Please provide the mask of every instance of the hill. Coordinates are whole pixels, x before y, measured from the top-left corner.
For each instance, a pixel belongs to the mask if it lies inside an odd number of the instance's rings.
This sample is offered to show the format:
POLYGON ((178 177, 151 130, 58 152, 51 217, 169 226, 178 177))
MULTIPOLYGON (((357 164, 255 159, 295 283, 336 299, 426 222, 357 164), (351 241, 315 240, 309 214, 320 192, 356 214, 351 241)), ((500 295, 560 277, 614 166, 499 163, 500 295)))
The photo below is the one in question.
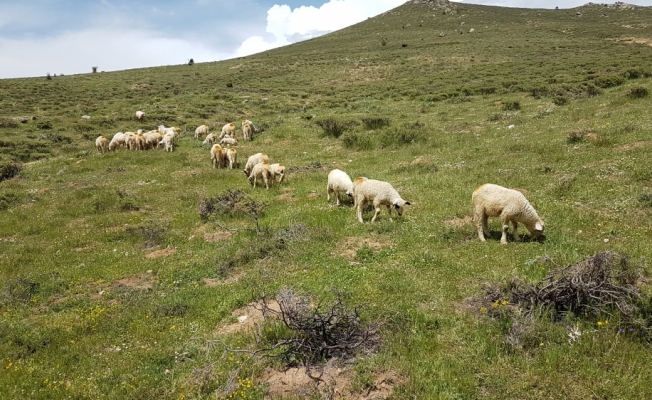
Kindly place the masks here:
POLYGON ((0 352, 3 356, 0 393, 17 398, 264 398, 268 391, 275 396, 377 398, 643 398, 650 397, 650 290, 647 284, 652 188, 650 90, 652 86, 652 8, 588 4, 572 10, 533 10, 417 0, 338 32, 253 56, 219 62, 45 78, 0 80, 0 352), (323 304, 345 313, 359 305, 357 317, 343 320, 382 325, 362 353, 326 368, 319 389, 289 368, 317 360, 298 351, 281 358, 292 329, 279 322, 256 320, 249 305, 264 296, 284 300, 304 296, 304 305, 323 304), (637 310, 626 316, 614 304, 598 309, 520 308, 503 288, 542 282, 560 269, 606 251, 628 256, 619 264, 637 310), (523 191, 546 223, 545 240, 499 243, 501 223, 490 218, 491 238, 481 243, 471 219, 471 192, 487 181, 523 191), (286 181, 267 190, 251 187, 240 171, 212 169, 208 148, 193 137, 195 127, 206 122, 213 129, 247 118, 263 131, 252 141, 237 144, 241 167, 249 155, 262 151, 287 167, 286 181), (331 168, 390 182, 411 205, 391 222, 384 209, 375 223, 358 224, 351 200, 338 207, 326 201, 326 176, 331 168), (99 155, 94 146, 95 137, 163 125, 182 128, 175 152, 120 150, 99 155), (300 386, 291 394, 276 389, 292 379, 300 386), (134 120, 137 109, 147 113, 144 121, 134 120))

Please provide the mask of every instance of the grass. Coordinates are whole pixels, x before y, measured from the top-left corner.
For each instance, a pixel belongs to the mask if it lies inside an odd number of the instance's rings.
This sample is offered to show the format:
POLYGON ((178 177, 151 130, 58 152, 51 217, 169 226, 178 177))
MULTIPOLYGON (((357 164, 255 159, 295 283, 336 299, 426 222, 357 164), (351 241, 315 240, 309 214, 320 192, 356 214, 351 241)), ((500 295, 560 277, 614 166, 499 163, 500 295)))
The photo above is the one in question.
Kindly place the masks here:
POLYGON ((234 349, 256 346, 253 337, 245 332, 220 337, 219 327, 236 321, 231 312, 251 302, 252 286, 274 294, 286 286, 321 297, 336 288, 347 294, 351 304, 364 304, 367 321, 401 315, 383 329, 378 353, 357 359, 359 383, 388 368, 407 378, 395 387, 394 398, 590 398, 643 398, 652 396, 648 338, 636 332, 620 332, 616 319, 575 317, 563 322, 542 318, 526 340, 537 345, 514 349, 505 339, 510 328, 503 320, 487 318, 465 306, 465 300, 482 292, 482 284, 517 277, 531 283, 546 277, 550 265, 536 261, 544 257, 566 266, 606 249, 628 255, 635 263, 649 258, 650 175, 650 99, 652 55, 649 8, 614 10, 592 5, 576 10, 531 10, 457 4, 455 12, 444 13, 425 4, 405 4, 397 9, 326 36, 249 57, 219 62, 45 78, 0 80, 0 167, 20 165, 19 172, 0 181, 0 392, 14 398, 211 398, 225 387, 230 373, 239 371, 237 398, 263 398, 262 369, 274 361, 247 361, 243 354, 220 358, 221 353, 207 351, 206 342, 218 338, 234 349), (486 182, 524 189, 546 224, 546 241, 499 244, 499 222, 490 219, 492 238, 481 244, 469 219, 471 191, 486 182), (206 122, 213 129, 249 118, 265 131, 252 142, 241 142, 237 148, 240 162, 260 150, 287 167, 287 183, 253 191, 241 172, 212 169, 208 149, 193 138, 194 128, 206 122), (383 210, 376 224, 359 224, 349 202, 338 208, 325 202, 326 175, 332 167, 356 176, 387 180, 413 205, 391 223, 383 210), (183 133, 173 154, 160 151, 96 153, 93 139, 120 131, 154 128, 160 124, 179 126, 183 133), (256 221, 246 213, 216 213, 202 220, 201 201, 223 197, 232 189, 265 206, 256 221), (351 123, 340 136, 325 134, 317 122, 327 119, 351 123), (566 324, 578 325, 583 335, 569 345, 566 324), (146 111, 146 121, 135 121, 135 110, 146 111))

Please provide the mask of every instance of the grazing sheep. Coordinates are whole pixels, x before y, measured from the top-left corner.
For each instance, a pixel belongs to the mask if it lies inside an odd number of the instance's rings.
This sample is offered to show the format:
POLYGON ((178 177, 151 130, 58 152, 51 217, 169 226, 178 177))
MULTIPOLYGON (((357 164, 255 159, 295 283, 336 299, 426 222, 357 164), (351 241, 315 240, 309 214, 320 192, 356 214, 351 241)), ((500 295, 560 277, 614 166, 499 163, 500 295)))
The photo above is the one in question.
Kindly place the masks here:
POLYGON ((163 135, 157 130, 153 130, 147 132, 143 134, 145 139, 145 148, 150 148, 157 147, 163 138, 163 135))
POLYGON ((269 161, 269 157, 264 153, 256 153, 248 158, 248 160, 243 171, 248 178, 250 174, 252 170, 252 169, 256 164, 269 161))
POLYGON ((136 120, 141 121, 143 121, 145 117, 145 113, 142 111, 136 111, 136 120))
POLYGON ((353 197, 353 183, 351 179, 347 173, 338 169, 334 169, 328 174, 327 193, 327 201, 330 201, 330 194, 333 193, 336 199, 336 205, 340 206, 340 201, 339 194, 343 193, 350 197, 353 197))
POLYGON ((386 205, 391 222, 391 208, 396 209, 398 215, 401 216, 405 205, 410 205, 410 203, 402 199, 396 190, 387 182, 363 178, 357 178, 354 182, 354 192, 357 218, 363 224, 362 213, 367 202, 372 202, 375 209, 375 214, 371 222, 375 221, 381 210, 380 205, 386 205))
POLYGON ((166 152, 169 151, 173 151, 174 149, 174 135, 171 133, 168 133, 164 134, 162 139, 159 143, 159 145, 163 145, 166 152))
POLYGON ((228 135, 225 135, 225 137, 221 139, 220 144, 223 145, 227 144, 230 145, 237 145, 237 139, 233 138, 228 135))
POLYGON ((243 140, 246 141, 253 140, 252 131, 252 129, 250 125, 246 123, 245 122, 242 126, 243 140))
POLYGON ((257 133, 258 131, 258 130, 254 125, 252 121, 248 120, 242 120, 242 124, 243 130, 245 124, 249 125, 252 131, 252 133, 257 133))
POLYGON ((167 127, 167 128, 163 125, 159 125, 158 127, 158 131, 163 135, 167 134, 165 133, 170 133, 176 136, 176 135, 180 133, 180 128, 176 127, 167 127))
POLYGON ((96 147, 98 152, 101 153, 107 152, 109 143, 107 138, 105 136, 101 135, 96 139, 96 147))
POLYGON ((266 190, 269 190, 270 179, 273 184, 274 180, 274 175, 268 162, 266 161, 254 165, 248 178, 252 184, 255 189, 256 185, 256 181, 261 178, 265 184, 266 190))
POLYGON ((272 179, 275 180, 277 175, 278 176, 280 177, 278 182, 281 183, 283 182, 285 175, 285 167, 283 164, 275 163, 270 165, 271 170, 273 175, 272 174, 272 179))
POLYGON ((217 141, 218 135, 213 132, 212 132, 208 134, 203 142, 203 144, 207 144, 211 146, 217 141))
POLYGON ((221 130, 220 139, 224 138, 224 136, 228 134, 231 137, 235 137, 236 128, 234 123, 226 123, 221 130))
POLYGON ((236 149, 232 148, 230 148, 226 150, 226 154, 228 163, 228 168, 233 170, 234 166, 237 166, 237 153, 236 149))
POLYGON ((537 238, 543 233, 544 227, 544 223, 539 217, 536 211, 521 192, 493 184, 484 184, 477 188, 472 195, 472 201, 474 209, 474 221, 476 225, 479 239, 483 242, 485 241, 485 235, 489 237, 488 218, 498 216, 502 219, 502 229, 501 244, 507 244, 507 232, 509 228, 509 223, 512 222, 513 226, 513 234, 515 242, 520 240, 517 230, 518 222, 522 223, 528 230, 533 238, 537 238))
POLYGON ((209 127, 206 125, 202 125, 198 127, 197 127, 195 131, 195 139, 199 139, 202 135, 208 135, 209 131, 209 127))
POLYGON ((210 150, 211 156, 211 161, 214 168, 223 168, 226 164, 226 153, 222 147, 218 144, 214 144, 210 150))
POLYGON ((126 145, 127 134, 126 136, 126 134, 122 132, 117 132, 113 137, 109 144, 108 148, 110 151, 115 150, 120 147, 126 145))

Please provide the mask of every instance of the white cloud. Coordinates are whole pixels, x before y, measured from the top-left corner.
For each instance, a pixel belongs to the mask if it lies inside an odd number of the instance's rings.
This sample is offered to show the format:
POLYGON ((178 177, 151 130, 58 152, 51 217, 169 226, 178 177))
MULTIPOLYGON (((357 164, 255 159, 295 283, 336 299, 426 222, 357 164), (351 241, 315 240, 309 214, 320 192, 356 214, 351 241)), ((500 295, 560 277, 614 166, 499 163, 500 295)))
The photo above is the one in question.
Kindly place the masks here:
POLYGON ((56 74, 70 74, 91 72, 91 66, 98 66, 99 71, 111 71, 162 65, 182 64, 192 57, 195 62, 213 61, 226 58, 229 54, 221 53, 200 43, 192 43, 182 39, 166 37, 151 31, 119 29, 121 30, 90 30, 67 33, 49 38, 7 39, 0 39, 0 61, 3 78, 43 76, 47 73, 56 74))
POLYGON ((268 41, 260 36, 253 36, 245 40, 235 53, 239 56, 248 55, 282 46, 301 40, 313 38, 357 23, 403 4, 407 0, 331 0, 318 8, 311 6, 303 6, 293 9, 286 5, 275 5, 268 10, 266 31, 274 37, 273 41, 268 41))

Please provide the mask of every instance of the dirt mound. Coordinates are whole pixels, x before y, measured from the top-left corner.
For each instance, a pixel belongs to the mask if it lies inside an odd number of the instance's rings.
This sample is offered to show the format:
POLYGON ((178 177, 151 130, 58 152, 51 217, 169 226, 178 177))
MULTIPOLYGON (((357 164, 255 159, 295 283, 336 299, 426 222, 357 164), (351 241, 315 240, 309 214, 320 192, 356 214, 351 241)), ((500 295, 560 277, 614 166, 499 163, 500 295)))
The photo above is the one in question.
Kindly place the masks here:
MULTIPOLYGON (((218 328, 216 333, 220 336, 229 335, 238 332, 254 329, 256 325, 262 323, 264 319, 261 305, 258 303, 251 303, 246 306, 232 312, 232 316, 237 317, 237 322, 232 324, 222 326, 218 328)), ((276 301, 271 301, 266 305, 270 308, 276 311, 280 311, 280 307, 276 301)))
POLYGON ((269 385, 267 396, 271 398, 309 398, 314 395, 326 398, 349 399, 387 399, 393 394, 394 386, 403 382, 396 372, 392 371, 383 372, 374 376, 372 385, 359 391, 353 390, 353 373, 349 368, 337 365, 335 361, 330 361, 325 366, 308 368, 304 367, 288 369, 282 372, 268 367, 263 373, 261 379, 269 385))
POLYGON ((144 290, 150 291, 153 290, 153 285, 154 281, 153 276, 149 275, 137 276, 133 276, 120 279, 112 282, 112 287, 126 287, 131 289, 144 290))
POLYGON ((390 247, 392 243, 381 239, 354 237, 347 237, 344 241, 339 243, 336 247, 336 251, 331 254, 333 255, 337 255, 349 260, 355 259, 358 250, 366 246, 374 250, 379 250, 383 248, 390 247))
POLYGON ((165 249, 157 250, 152 252, 145 255, 145 258, 149 259, 153 259, 162 257, 166 257, 170 255, 175 254, 177 250, 176 248, 167 248, 165 249))

